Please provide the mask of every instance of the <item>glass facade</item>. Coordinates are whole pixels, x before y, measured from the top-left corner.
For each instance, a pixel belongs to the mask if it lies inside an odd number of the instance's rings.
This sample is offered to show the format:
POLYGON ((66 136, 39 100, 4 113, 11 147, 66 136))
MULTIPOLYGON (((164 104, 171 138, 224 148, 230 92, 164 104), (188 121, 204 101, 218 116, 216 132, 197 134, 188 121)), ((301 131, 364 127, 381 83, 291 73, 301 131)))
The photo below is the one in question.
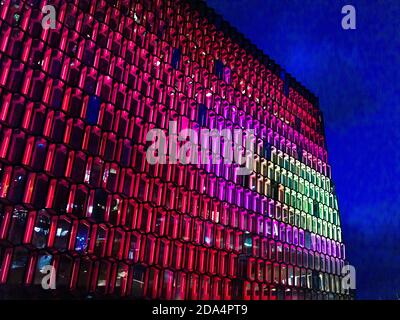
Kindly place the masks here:
POLYGON ((61 297, 104 297, 183 299, 345 299, 349 297, 342 287, 341 269, 345 263, 345 250, 342 238, 338 205, 327 157, 322 115, 315 96, 200 1, 61 0, 45 1, 56 8, 56 29, 44 29, 42 25, 44 1, 27 0, 23 1, 5 0, 0 2, 0 289, 5 298, 10 291, 42 292, 43 267, 50 264, 56 271, 56 293, 61 297), (156 127, 168 132, 169 121, 176 121, 179 128, 202 129, 245 128, 254 129, 256 141, 253 170, 249 176, 238 176, 235 164, 150 164, 146 159, 147 133, 156 127))

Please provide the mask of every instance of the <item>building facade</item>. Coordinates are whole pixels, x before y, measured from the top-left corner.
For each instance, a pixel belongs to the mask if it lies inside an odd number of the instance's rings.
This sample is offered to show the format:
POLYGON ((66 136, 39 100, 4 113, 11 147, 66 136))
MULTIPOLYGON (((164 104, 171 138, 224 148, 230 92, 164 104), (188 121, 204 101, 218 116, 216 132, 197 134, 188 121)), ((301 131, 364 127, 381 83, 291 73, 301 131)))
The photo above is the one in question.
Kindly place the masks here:
POLYGON ((189 299, 345 299, 349 297, 342 286, 341 270, 345 262, 345 250, 342 238, 338 205, 327 157, 322 116, 317 98, 201 1, 145 0, 83 0, 21 1, 5 0, 0 5, 0 294, 2 298, 23 296, 86 297, 189 299), (250 175, 237 175, 238 165, 223 163, 223 156, 218 163, 148 163, 146 153, 150 143, 145 139, 151 129, 169 130, 170 121, 175 121, 179 130, 190 128, 198 132, 203 128, 221 130, 225 128, 254 130, 254 151, 248 159, 252 165, 250 175), (56 20, 54 29, 42 24, 47 13, 41 11, 45 4, 55 6, 56 20), (56 289, 43 289, 46 266, 55 274, 56 289))

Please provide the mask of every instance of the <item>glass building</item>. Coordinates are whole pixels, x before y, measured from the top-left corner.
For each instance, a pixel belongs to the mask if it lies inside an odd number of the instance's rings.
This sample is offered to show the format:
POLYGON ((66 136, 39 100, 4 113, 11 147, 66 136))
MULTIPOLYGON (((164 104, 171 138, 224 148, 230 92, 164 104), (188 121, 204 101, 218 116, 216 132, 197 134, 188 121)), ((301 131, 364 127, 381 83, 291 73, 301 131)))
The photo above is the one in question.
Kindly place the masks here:
POLYGON ((201 1, 149 0, 24 0, 2 0, 0 8, 0 297, 27 297, 33 293, 38 297, 88 297, 188 299, 348 299, 348 295, 342 286, 342 268, 346 260, 337 200, 328 162, 322 115, 315 96, 201 1), (148 131, 155 128, 167 131, 170 121, 176 121, 178 128, 202 129, 245 128, 254 130, 255 142, 251 175, 237 175, 237 165, 222 162, 199 164, 168 163, 151 165, 146 157, 148 131), (56 13, 55 29, 41 24, 46 14, 41 12, 45 3, 54 6, 56 13), (52 266, 56 276, 56 289, 42 289, 45 266, 52 266))

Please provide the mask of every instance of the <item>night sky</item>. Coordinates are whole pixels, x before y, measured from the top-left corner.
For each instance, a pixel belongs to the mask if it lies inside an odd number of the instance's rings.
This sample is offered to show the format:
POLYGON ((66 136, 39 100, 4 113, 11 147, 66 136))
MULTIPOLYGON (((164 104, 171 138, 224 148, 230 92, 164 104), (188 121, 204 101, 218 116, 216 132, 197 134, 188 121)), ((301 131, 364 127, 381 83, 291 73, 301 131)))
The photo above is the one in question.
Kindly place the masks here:
POLYGON ((256 45, 320 98, 320 105, 324 114, 329 158, 337 191, 348 260, 357 270, 357 299, 400 299, 400 183, 400 127, 400 56, 400 2, 396 0, 349 0, 345 1, 287 0, 207 0, 208 5, 213 8, 256 45), (343 30, 341 26, 341 9, 347 3, 357 8, 357 30, 343 30))

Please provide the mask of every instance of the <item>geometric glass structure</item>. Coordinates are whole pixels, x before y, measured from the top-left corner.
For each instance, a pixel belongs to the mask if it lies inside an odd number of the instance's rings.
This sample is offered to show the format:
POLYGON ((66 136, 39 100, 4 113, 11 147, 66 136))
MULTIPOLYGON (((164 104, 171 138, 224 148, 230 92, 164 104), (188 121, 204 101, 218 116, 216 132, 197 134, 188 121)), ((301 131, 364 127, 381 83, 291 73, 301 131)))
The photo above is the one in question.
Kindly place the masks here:
POLYGON ((344 299, 349 297, 342 286, 341 271, 345 261, 338 205, 327 157, 323 121, 317 98, 201 1, 55 0, 45 2, 54 7, 57 16, 54 29, 42 25, 44 1, 34 0, 19 1, 7 0, 0 3, 0 289, 3 298, 35 294, 39 297, 104 297, 190 299, 344 299), (156 128, 168 132, 173 120, 179 129, 254 129, 254 152, 251 157, 252 171, 247 175, 238 175, 236 163, 163 163, 150 164, 145 156, 150 144, 146 138, 149 131, 156 128), (43 290, 46 266, 55 271, 56 289, 43 290))

